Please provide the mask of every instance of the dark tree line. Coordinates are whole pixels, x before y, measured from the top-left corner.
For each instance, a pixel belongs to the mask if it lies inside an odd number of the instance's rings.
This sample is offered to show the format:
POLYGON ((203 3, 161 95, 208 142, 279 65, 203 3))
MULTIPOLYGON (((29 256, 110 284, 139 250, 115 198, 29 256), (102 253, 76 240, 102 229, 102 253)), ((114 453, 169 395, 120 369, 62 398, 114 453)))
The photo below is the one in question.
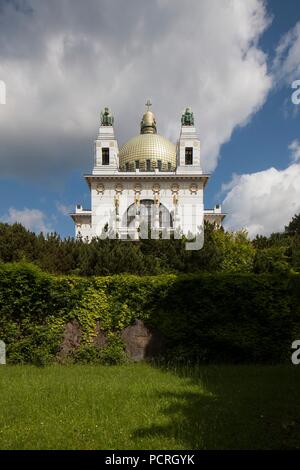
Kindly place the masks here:
POLYGON ((95 239, 89 244, 71 238, 61 239, 59 234, 37 235, 27 230, 20 224, 9 225, 0 223, 0 263, 26 261, 34 263, 46 271, 57 274, 74 274, 86 276, 95 275, 108 275, 122 273, 129 273, 141 275, 153 275, 163 273, 182 273, 203 271, 214 272, 218 271, 237 272, 277 272, 300 271, 300 214, 295 216, 282 233, 274 233, 268 237, 258 236, 252 241, 248 240, 246 232, 229 233, 221 229, 215 230, 211 224, 205 224, 205 241, 203 249, 196 251, 186 251, 185 246, 186 240, 152 240, 128 241, 104 239, 95 239))

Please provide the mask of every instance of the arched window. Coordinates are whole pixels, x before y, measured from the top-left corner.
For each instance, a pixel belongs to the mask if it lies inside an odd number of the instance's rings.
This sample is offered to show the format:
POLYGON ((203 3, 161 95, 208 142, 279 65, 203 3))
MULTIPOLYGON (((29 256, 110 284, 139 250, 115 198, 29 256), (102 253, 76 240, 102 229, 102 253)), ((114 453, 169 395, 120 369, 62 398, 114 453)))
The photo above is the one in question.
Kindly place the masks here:
MULTIPOLYGON (((140 200, 139 215, 140 220, 140 224, 149 228, 149 229, 154 227, 154 222, 155 212, 156 208, 153 200, 148 199, 140 200)), ((173 228, 173 216, 163 204, 159 204, 159 229, 165 229, 173 228)), ((124 225, 130 228, 135 228, 135 221, 137 213, 135 204, 132 204, 127 210, 125 216, 125 220, 123 220, 124 225)))

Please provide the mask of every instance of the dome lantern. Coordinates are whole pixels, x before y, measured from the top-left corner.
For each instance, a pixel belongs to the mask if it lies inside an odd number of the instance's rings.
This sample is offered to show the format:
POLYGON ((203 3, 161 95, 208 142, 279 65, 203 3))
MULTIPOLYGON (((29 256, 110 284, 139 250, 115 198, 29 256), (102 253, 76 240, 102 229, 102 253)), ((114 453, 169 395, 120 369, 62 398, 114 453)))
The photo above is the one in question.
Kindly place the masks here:
POLYGON ((157 133, 156 122, 154 114, 149 110, 152 105, 151 101, 148 98, 147 104, 146 102, 147 110, 144 114, 141 123, 141 134, 155 134, 157 133))
POLYGON ((140 134, 132 138, 121 147, 119 153, 119 167, 121 171, 134 171, 137 169, 142 172, 145 171, 153 171, 157 169, 160 171, 175 171, 176 167, 176 146, 167 139, 157 133, 156 122, 154 114, 150 110, 151 103, 149 99, 146 104, 147 109, 144 114, 141 123, 141 130, 140 134))

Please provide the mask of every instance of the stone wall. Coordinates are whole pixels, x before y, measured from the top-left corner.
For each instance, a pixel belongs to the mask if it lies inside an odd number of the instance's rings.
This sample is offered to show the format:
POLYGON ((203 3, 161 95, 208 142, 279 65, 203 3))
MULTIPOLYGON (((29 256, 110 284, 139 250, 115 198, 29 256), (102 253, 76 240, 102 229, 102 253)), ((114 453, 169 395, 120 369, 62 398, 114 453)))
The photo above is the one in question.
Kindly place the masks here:
POLYGON ((159 332, 156 330, 151 329, 145 326, 141 320, 136 320, 135 324, 128 327, 124 329, 121 335, 126 347, 126 352, 130 358, 136 361, 142 360, 146 358, 151 358, 157 356, 163 352, 163 339, 159 332))
MULTIPOLYGON (((164 349, 164 341, 162 336, 157 330, 148 327, 140 320, 136 320, 134 324, 124 329, 121 333, 121 337, 125 345, 125 350, 129 358, 135 361, 140 361, 144 359, 156 357, 163 353, 164 349)), ((62 360, 78 349, 81 344, 82 335, 79 324, 76 319, 65 324, 63 340, 57 357, 62 360)), ((105 333, 101 328, 100 322, 97 322, 95 330, 95 335, 93 341, 95 347, 101 348, 105 347, 107 339, 105 333)))

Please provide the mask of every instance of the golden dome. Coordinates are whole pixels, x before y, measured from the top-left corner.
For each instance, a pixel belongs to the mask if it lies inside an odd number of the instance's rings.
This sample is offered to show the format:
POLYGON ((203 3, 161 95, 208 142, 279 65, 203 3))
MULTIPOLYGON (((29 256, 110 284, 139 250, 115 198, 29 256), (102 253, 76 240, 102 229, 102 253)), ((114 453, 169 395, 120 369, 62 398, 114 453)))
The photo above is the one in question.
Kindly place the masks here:
POLYGON ((119 163, 121 171, 134 171, 137 167, 142 171, 153 170, 154 168, 158 168, 162 171, 174 171, 176 167, 176 148, 174 144, 159 134, 153 133, 143 133, 131 139, 120 148, 119 155, 119 163))
POLYGON ((148 100, 146 104, 148 109, 144 114, 141 123, 141 134, 133 138, 123 145, 119 152, 119 163, 121 171, 133 171, 138 168, 141 171, 151 171, 157 168, 161 171, 174 171, 176 167, 176 148, 174 144, 165 138, 157 134, 155 115, 149 109, 152 103, 148 100))

